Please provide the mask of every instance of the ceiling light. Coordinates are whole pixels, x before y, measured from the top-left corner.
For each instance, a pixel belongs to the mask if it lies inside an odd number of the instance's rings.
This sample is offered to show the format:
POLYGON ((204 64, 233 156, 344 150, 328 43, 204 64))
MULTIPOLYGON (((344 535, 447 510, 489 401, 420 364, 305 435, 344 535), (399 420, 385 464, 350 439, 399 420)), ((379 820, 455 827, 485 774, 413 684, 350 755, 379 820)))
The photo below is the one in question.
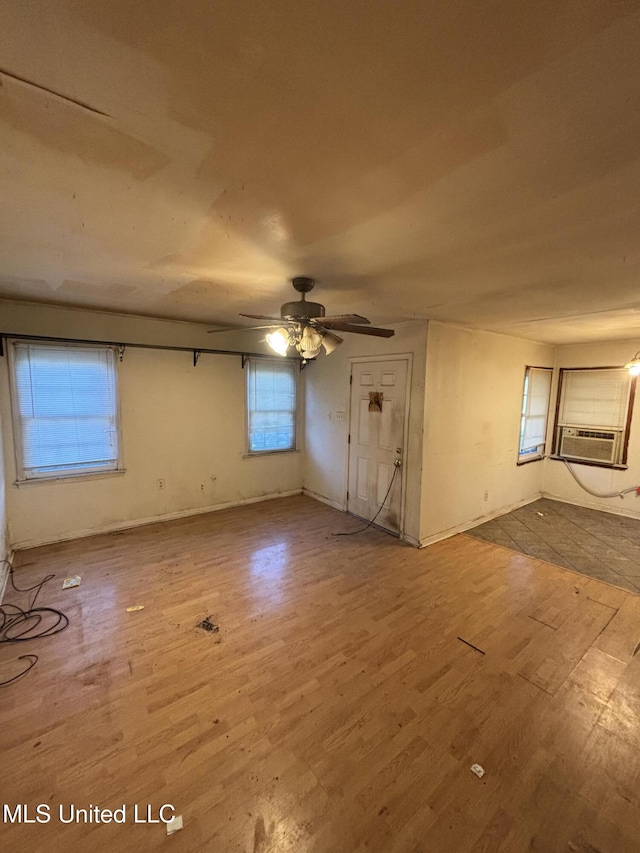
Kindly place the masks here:
POLYGON ((328 356, 330 354, 343 342, 343 339, 336 335, 328 331, 324 333, 322 340, 322 344, 328 356))
POLYGON ((316 357, 319 353, 323 342, 323 338, 321 334, 311 326, 305 326, 300 341, 297 345, 297 349, 304 359, 308 360, 316 357))
POLYGON ((635 354, 635 355, 624 367, 629 370, 629 373, 634 376, 640 375, 640 351, 635 354))
POLYGON ((266 335, 266 341, 273 351, 282 356, 286 356, 289 345, 289 331, 282 327, 266 335))

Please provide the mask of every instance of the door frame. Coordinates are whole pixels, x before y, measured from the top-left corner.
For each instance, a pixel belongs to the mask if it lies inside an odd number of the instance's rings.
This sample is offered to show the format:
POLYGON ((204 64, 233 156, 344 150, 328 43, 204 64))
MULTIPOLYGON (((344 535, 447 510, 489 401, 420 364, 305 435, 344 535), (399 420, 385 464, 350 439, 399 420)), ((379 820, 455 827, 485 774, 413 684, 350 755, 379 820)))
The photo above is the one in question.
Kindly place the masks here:
POLYGON ((407 376, 404 411, 402 466, 403 472, 401 484, 399 527, 398 535, 391 531, 387 531, 391 535, 397 536, 402 539, 404 535, 405 507, 406 500, 407 478, 406 474, 407 466, 412 373, 413 359, 413 353, 404 353, 388 354, 377 356, 356 356, 348 358, 349 366, 349 405, 345 479, 344 500, 345 509, 348 513, 348 500, 347 495, 349 486, 350 466, 350 444, 349 439, 351 435, 353 414, 351 405, 353 368, 355 364, 378 362, 407 361, 407 376))

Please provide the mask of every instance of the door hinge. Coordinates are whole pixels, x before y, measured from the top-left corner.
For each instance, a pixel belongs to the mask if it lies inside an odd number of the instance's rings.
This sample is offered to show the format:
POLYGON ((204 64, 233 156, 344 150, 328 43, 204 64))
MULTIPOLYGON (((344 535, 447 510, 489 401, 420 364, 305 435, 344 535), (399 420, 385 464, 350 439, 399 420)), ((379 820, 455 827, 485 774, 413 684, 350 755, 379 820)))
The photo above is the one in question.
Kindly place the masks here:
POLYGON ((353 376, 351 373, 350 378, 350 385, 352 385, 353 381, 353 376))
POLYGON ((347 491, 346 496, 347 502, 349 499, 349 491, 347 491))
POLYGON ((348 444, 350 444, 351 440, 351 436, 349 433, 348 438, 348 444))

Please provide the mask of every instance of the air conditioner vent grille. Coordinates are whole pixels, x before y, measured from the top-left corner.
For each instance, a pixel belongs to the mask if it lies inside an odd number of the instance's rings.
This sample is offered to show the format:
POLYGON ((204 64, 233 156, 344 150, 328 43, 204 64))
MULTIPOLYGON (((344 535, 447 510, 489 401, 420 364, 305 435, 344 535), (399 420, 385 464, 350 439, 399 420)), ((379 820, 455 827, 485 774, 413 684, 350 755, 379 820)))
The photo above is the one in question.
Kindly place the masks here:
POLYGON ((597 431, 591 430, 579 429, 575 430, 577 436, 581 437, 590 438, 598 438, 605 439, 611 441, 615 439, 616 435, 614 432, 597 431))
POLYGON ((578 427, 561 427, 559 454, 563 457, 599 463, 615 463, 620 434, 616 431, 587 429, 578 427))

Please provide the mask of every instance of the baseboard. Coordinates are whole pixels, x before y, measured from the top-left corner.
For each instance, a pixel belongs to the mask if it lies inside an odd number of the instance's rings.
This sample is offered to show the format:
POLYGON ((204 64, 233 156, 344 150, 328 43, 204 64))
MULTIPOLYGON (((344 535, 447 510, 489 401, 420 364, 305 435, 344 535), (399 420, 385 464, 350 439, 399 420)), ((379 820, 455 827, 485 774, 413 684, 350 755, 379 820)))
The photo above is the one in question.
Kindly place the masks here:
POLYGON ((610 500, 619 502, 610 506, 604 506, 600 503, 593 502, 588 500, 567 499, 547 492, 543 492, 541 497, 560 502, 585 508, 640 520, 640 500, 634 495, 630 494, 629 496, 634 502, 638 509, 632 510, 618 504, 623 503, 623 499, 617 498, 611 498, 610 500))
POLYGON ((310 489, 304 488, 302 490, 303 494, 326 504, 340 511, 345 512, 346 510, 346 504, 342 502, 336 501, 320 494, 310 489))
POLYGON ((232 501, 224 503, 174 512, 152 517, 122 522, 69 532, 48 540, 23 540, 14 544, 14 552, 34 547, 109 533, 191 516, 210 513, 230 508, 281 498, 302 494, 302 489, 291 490, 232 501))
POLYGON ((9 576, 9 567, 7 563, 12 564, 15 551, 12 549, 5 558, 7 562, 3 562, 0 566, 0 604, 2 603, 9 576))
POLYGON ((467 530, 505 514, 540 499, 543 495, 540 493, 534 496, 512 504, 504 506, 496 510, 461 524, 420 540, 418 547, 422 548, 467 530))

